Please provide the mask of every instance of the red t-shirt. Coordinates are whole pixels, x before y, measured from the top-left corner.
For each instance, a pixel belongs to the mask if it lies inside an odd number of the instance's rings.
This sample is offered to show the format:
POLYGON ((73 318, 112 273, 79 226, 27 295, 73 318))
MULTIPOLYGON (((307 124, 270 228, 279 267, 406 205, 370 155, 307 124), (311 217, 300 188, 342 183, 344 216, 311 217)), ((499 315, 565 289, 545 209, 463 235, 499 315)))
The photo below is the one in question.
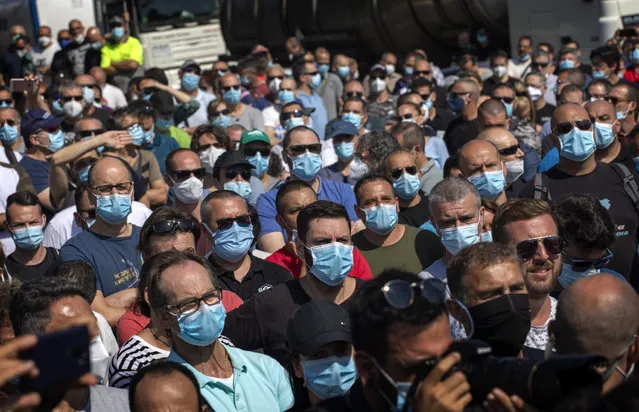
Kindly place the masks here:
MULTIPOLYGON (((149 325, 150 320, 151 319, 141 314, 136 310, 127 310, 117 322, 116 329, 117 341, 120 346, 132 336, 137 334, 149 325)), ((227 290, 222 290, 222 303, 227 313, 243 304, 243 300, 239 296, 232 292, 227 290)))
MULTIPOLYGON (((295 279, 299 278, 301 273, 303 263, 298 257, 285 246, 272 254, 265 259, 270 262, 278 264, 288 269, 295 279)), ((373 274, 367 261, 358 249, 354 247, 353 252, 353 267, 349 276, 362 279, 363 280, 369 280, 373 278, 373 274)))
POLYGON ((635 67, 628 69, 625 70, 623 78, 628 81, 631 82, 635 83, 639 83, 639 68, 633 68, 635 67))

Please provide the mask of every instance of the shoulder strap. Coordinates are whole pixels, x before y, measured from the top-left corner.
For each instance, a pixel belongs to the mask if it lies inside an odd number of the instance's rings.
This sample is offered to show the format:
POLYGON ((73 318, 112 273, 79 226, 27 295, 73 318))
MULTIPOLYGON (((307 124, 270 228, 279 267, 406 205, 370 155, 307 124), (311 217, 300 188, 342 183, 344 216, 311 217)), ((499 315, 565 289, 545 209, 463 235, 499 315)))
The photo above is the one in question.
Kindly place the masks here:
POLYGON ((633 175, 630 171, 624 164, 618 163, 611 163, 612 168, 623 181, 624 189, 627 194, 630 198, 636 210, 639 211, 639 187, 633 175))
POLYGON ((547 180, 546 176, 542 173, 535 174, 535 182, 534 186, 533 199, 540 200, 551 201, 551 196, 547 186, 547 180))
POLYGON ((3 145, 5 153, 5 154, 11 165, 15 165, 19 163, 18 162, 14 152, 13 151, 10 146, 6 145, 3 145))

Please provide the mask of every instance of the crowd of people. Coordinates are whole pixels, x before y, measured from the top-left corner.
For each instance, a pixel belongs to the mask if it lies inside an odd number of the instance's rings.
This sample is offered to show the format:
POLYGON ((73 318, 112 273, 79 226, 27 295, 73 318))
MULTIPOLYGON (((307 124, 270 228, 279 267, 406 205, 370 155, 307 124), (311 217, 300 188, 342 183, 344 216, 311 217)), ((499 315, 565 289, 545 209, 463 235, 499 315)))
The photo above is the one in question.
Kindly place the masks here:
POLYGON ((627 411, 639 409, 639 380, 633 376, 639 348, 639 37, 615 38, 583 57, 578 42, 565 38, 560 48, 522 35, 514 56, 492 47, 484 30, 461 48, 452 67, 437 67, 422 49, 400 57, 387 51, 368 70, 352 57, 319 47, 310 51, 294 36, 285 42, 288 59, 274 59, 266 46, 258 45, 235 66, 219 60, 209 69, 188 58, 179 69, 179 87, 173 88, 162 68, 143 68, 142 44, 128 33, 128 20, 115 16, 108 21, 109 34, 75 20, 54 39, 50 27, 40 26, 35 46, 21 25, 10 28, 11 45, 0 57, 0 244, 0 410, 121 411, 515 411, 627 411), (59 376, 45 376, 56 385, 25 391, 44 366, 24 356, 49 334, 80 326, 87 336, 90 373, 66 382, 59 376), (549 385, 546 391, 512 389, 521 378, 549 385), (483 369, 480 365, 533 365, 530 378, 523 368, 483 369), (10 88, 17 81, 27 86, 19 92, 10 88))

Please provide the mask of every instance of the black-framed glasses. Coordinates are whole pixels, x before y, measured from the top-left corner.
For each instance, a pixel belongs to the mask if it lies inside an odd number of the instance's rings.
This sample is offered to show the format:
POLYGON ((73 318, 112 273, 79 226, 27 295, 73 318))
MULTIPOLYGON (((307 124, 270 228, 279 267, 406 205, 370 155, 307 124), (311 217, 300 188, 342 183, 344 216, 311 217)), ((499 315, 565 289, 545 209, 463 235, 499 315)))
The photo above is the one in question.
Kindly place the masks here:
POLYGON ((503 156, 508 156, 516 154, 520 149, 520 145, 519 144, 515 144, 515 145, 502 149, 498 150, 499 154, 503 156))
POLYGON ((500 97, 494 96, 493 98, 501 101, 505 104, 511 104, 514 102, 514 98, 510 97, 500 97))
POLYGON ((249 181, 251 176, 251 172, 250 169, 246 168, 236 169, 232 168, 230 169, 226 169, 225 173, 225 177, 230 180, 235 179, 239 174, 244 180, 249 181))
POLYGON ((535 62, 534 65, 543 69, 549 66, 550 62, 545 63, 535 62))
POLYGON ((15 126, 17 125, 17 121, 13 119, 8 119, 6 120, 0 120, 0 127, 4 127, 5 124, 7 124, 11 126, 15 126))
POLYGON ((198 311, 202 302, 208 306, 211 306, 221 302, 221 290, 215 288, 208 291, 203 295, 201 297, 189 299, 176 305, 166 305, 165 308, 168 312, 174 315, 190 315, 198 311))
POLYGON ((270 155, 270 149, 268 148, 260 148, 262 149, 254 148, 244 148, 243 150, 244 154, 248 157, 255 156, 259 152, 262 157, 266 157, 270 155))
POLYGON ((584 272, 590 269, 600 269, 608 265, 615 255, 609 250, 611 249, 606 249, 606 255, 596 259, 575 259, 566 254, 565 251, 562 251, 563 256, 567 258, 570 262, 571 269, 576 272, 584 272))
POLYGON ((218 230, 222 230, 230 228, 236 222, 241 226, 249 226, 252 222, 249 214, 244 214, 231 218, 227 218, 217 219, 216 223, 218 227, 218 230))
POLYGON ((95 129, 93 130, 88 130, 78 131, 77 133, 80 138, 85 138, 93 136, 95 134, 96 136, 101 134, 105 132, 104 131, 103 129, 95 129))
POLYGON ((364 95, 363 92, 346 92, 344 93, 345 97, 350 98, 356 97, 362 99, 364 95))
POLYGON ((79 102, 83 100, 85 98, 81 95, 79 95, 74 96, 65 96, 61 97, 61 100, 66 103, 72 100, 79 102))
POLYGON ((175 231, 175 230, 183 232, 193 232, 197 226, 197 224, 195 221, 188 219, 174 219, 170 220, 160 221, 152 225, 151 229, 153 233, 169 233, 175 231))
POLYGON ((130 194, 133 188, 133 182, 124 182, 113 185, 105 185, 93 187, 93 193, 100 196, 107 196, 111 194, 114 188, 118 194, 130 194))
POLYGON ((240 90, 240 85, 234 85, 230 86, 222 87, 223 91, 227 92, 231 90, 240 90))
POLYGON ((446 300, 446 287, 444 283, 437 279, 425 279, 419 282, 411 282, 401 279, 393 279, 384 284, 381 289, 383 295, 388 305, 395 309, 405 309, 411 306, 414 302, 417 294, 421 294, 427 301, 438 304, 445 304, 446 300))
POLYGON ((564 122, 558 124, 553 131, 554 132, 559 135, 567 134, 575 127, 583 131, 587 131, 591 129, 593 123, 588 119, 583 119, 585 120, 580 120, 564 122))
POLYGON ((409 174, 412 175, 416 175, 417 173, 417 167, 414 165, 411 166, 403 167, 393 169, 391 173, 391 175, 393 179, 397 179, 401 177, 403 175, 404 171, 409 174))
POLYGON ((301 117, 305 114, 304 113, 302 110, 295 110, 291 112, 282 112, 280 116, 285 121, 292 117, 301 117))
POLYGON ((321 143, 315 143, 317 144, 299 145, 289 146, 287 150, 291 156, 298 156, 304 154, 307 150, 311 153, 316 154, 321 154, 321 143))
POLYGON ((185 170, 176 170, 171 172, 171 175, 175 181, 182 181, 190 178, 191 174, 198 179, 203 179, 206 175, 206 168, 197 168, 199 169, 185 170))
POLYGON ((218 117, 222 115, 229 115, 230 111, 228 109, 224 109, 222 110, 213 112, 212 115, 212 117, 218 117))
POLYGON ((548 254, 554 257, 558 257, 562 252, 564 245, 564 240, 557 236, 545 236, 547 237, 532 238, 519 242, 516 247, 516 253, 521 260, 530 260, 536 253, 540 243, 542 244, 548 254))
POLYGON ((386 80, 387 76, 384 74, 374 74, 376 75, 371 75, 370 78, 371 81, 378 80, 376 79, 386 80))
POLYGON ((201 71, 198 67, 192 66, 191 67, 187 67, 182 70, 183 73, 194 73, 198 75, 202 74, 201 73, 201 71))
POLYGON ((304 73, 302 74, 307 75, 314 76, 320 72, 317 71, 313 72, 304 73))

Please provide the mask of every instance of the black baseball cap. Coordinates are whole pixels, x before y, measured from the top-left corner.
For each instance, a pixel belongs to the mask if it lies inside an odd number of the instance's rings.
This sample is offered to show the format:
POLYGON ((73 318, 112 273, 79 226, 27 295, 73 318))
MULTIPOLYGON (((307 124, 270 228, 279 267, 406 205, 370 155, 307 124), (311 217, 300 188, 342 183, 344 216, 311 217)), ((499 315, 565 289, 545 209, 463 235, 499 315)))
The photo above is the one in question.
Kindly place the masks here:
POLYGON ((247 157, 242 153, 238 151, 226 151, 218 157, 216 161, 214 166, 214 170, 218 170, 222 168, 229 168, 235 166, 244 166, 250 169, 256 168, 250 163, 249 164, 247 157))
POLYGON ((347 312, 340 306, 333 302, 318 300, 312 300, 298 308, 288 322, 287 331, 288 346, 290 350, 308 356, 312 354, 328 343, 337 342, 345 342, 352 343, 350 321, 347 312))

